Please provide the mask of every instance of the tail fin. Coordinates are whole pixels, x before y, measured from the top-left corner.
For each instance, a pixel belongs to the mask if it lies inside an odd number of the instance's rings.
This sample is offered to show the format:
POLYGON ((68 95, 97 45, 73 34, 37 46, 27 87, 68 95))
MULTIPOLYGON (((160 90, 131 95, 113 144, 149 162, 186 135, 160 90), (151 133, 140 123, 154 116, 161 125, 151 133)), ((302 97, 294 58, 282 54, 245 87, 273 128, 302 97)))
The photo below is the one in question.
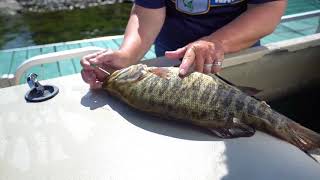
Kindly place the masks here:
POLYGON ((295 145, 301 149, 305 151, 309 151, 315 149, 320 148, 320 134, 317 133, 309 129, 304 127, 299 124, 292 121, 289 121, 288 124, 288 134, 289 136, 287 137, 289 142, 295 145))

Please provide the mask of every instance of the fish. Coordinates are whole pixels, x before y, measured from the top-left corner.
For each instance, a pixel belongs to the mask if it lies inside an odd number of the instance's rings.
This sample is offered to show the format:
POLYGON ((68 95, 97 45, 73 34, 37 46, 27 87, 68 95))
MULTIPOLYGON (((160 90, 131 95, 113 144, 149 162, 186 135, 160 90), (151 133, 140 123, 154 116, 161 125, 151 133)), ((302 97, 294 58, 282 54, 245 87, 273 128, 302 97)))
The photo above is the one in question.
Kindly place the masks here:
POLYGON ((192 72, 182 78, 179 74, 179 68, 175 67, 149 67, 143 64, 137 64, 113 72, 103 83, 103 88, 110 94, 136 109, 144 112, 163 117, 163 118, 188 123, 208 129, 215 135, 221 138, 226 138, 249 137, 254 135, 257 130, 261 131, 275 137, 290 143, 305 152, 311 150, 320 148, 320 135, 317 133, 297 123, 272 109, 266 102, 258 100, 242 91, 240 89, 225 82, 213 74, 205 74, 197 72, 192 72))

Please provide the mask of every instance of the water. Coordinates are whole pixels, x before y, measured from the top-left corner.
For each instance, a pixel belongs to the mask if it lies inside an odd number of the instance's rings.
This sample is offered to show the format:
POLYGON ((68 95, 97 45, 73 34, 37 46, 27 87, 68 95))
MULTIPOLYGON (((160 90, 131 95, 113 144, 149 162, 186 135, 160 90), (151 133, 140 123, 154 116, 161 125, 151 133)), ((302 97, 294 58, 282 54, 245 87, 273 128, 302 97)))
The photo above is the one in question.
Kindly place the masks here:
POLYGON ((6 49, 36 45, 61 42, 106 36, 123 34, 128 20, 132 4, 130 3, 124 3, 120 4, 117 4, 95 7, 84 9, 78 9, 71 11, 66 11, 43 13, 25 13, 10 17, 0 16, 0 49, 6 49))

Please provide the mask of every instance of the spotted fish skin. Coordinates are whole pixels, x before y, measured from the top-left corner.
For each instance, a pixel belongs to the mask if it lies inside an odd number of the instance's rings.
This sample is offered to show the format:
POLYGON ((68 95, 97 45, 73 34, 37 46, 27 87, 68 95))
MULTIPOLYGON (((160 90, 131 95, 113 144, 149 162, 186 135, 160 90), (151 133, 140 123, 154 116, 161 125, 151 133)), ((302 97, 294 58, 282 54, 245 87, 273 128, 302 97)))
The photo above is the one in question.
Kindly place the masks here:
POLYGON ((256 129, 282 139, 298 147, 303 150, 308 150, 320 147, 320 135, 294 122, 288 118, 274 111, 264 102, 259 101, 228 84, 213 75, 207 75, 196 72, 192 73, 185 77, 179 77, 179 68, 171 67, 162 68, 150 67, 141 64, 137 64, 121 70, 115 71, 105 82, 103 86, 109 93, 119 98, 136 109, 165 117, 168 119, 184 121, 213 130, 226 130, 219 136, 228 138, 246 136, 248 135, 238 132, 246 131, 250 132, 250 128, 256 129), (234 128, 238 129, 235 134, 228 130, 234 128))

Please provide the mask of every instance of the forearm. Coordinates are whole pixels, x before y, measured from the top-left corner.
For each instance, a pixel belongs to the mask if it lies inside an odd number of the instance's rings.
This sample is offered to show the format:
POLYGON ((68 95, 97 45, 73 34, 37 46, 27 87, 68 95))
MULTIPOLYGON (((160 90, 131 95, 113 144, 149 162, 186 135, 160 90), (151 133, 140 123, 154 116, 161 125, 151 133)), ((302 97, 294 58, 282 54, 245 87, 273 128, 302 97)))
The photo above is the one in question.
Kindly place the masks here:
POLYGON ((149 9, 136 5, 134 5, 125 31, 124 40, 119 50, 123 52, 129 57, 131 64, 137 63, 144 55, 148 51, 162 27, 165 17, 165 8, 155 9, 149 9))
POLYGON ((280 21, 286 7, 287 1, 285 0, 279 0, 257 5, 255 7, 247 10, 247 11, 230 23, 207 37, 212 41, 221 41, 225 52, 226 53, 236 52, 242 49, 247 48, 251 46, 261 38, 273 32, 276 27, 280 21))

